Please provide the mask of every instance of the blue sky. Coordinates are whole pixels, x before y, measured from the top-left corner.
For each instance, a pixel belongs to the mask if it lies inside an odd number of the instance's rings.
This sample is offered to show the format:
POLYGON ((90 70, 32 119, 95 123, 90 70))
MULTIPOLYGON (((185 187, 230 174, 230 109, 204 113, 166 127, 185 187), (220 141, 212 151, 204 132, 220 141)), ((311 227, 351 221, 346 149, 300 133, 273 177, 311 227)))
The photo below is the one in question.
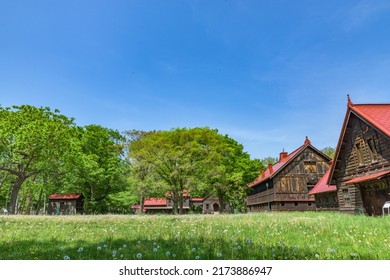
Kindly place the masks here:
POLYGON ((253 158, 276 157, 283 148, 289 152, 302 145, 306 135, 317 148, 336 146, 346 108, 348 92, 355 103, 389 103, 390 82, 390 1, 371 0, 355 1, 287 1, 238 0, 188 1, 183 0, 63 1, 32 1, 4 0, 0 3, 0 105, 5 106, 27 104, 50 107, 76 119, 78 125, 97 124, 122 131, 133 129, 149 130, 182 127, 208 126, 228 135, 244 145, 245 149, 253 158))

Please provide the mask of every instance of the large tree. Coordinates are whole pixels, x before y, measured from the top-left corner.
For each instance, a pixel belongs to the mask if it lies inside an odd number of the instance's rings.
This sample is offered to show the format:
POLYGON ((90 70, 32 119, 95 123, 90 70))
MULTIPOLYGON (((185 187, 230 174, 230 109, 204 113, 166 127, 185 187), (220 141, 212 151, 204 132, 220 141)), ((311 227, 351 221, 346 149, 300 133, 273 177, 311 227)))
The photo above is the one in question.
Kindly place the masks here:
MULTIPOLYGON (((135 162, 140 169, 139 176, 147 169, 148 174, 152 175, 154 179, 154 184, 159 186, 169 199, 173 200, 173 209, 174 213, 182 214, 184 201, 189 193, 200 185, 201 185, 205 175, 214 161, 217 157, 214 147, 218 144, 219 138, 218 131, 207 128, 177 128, 167 131, 153 131, 145 133, 140 137, 136 137, 130 142, 129 149, 129 157, 130 161, 135 162)), ((127 134, 131 135, 131 131, 127 134)))
POLYGON ((159 191, 173 201, 173 213, 183 213, 183 203, 189 193, 213 194, 219 198, 222 211, 226 202, 237 208, 244 208, 244 203, 246 196, 246 187, 248 183, 255 179, 260 170, 261 164, 259 160, 251 160, 249 154, 243 151, 243 146, 227 136, 223 136, 216 130, 205 128, 179 128, 166 131, 137 132, 131 131, 127 133, 130 139, 129 152, 129 158, 133 166, 133 175, 138 183, 141 200, 141 206, 146 193, 155 193, 159 191))
POLYGON ((4 108, 0 107, 0 170, 12 177, 11 182, 12 188, 9 213, 14 214, 16 210, 17 201, 19 192, 27 179, 31 178, 35 178, 42 174, 48 174, 62 167, 64 159, 70 157, 74 147, 74 137, 76 129, 73 119, 70 119, 63 115, 58 110, 52 111, 49 107, 42 108, 38 108, 28 105, 23 105, 10 108, 4 108))
POLYGON ((235 209, 243 211, 246 207, 245 204, 247 185, 257 177, 263 165, 259 160, 252 160, 247 152, 245 152, 243 146, 227 135, 224 136, 220 135, 220 141, 215 147, 218 156, 209 170, 207 178, 211 189, 211 193, 218 197, 221 212, 223 212, 225 204, 228 203, 235 209))
POLYGON ((124 143, 124 137, 116 130, 106 128, 99 125, 89 125, 82 128, 80 143, 81 149, 81 154, 80 161, 76 164, 77 183, 85 197, 85 211, 88 213, 103 213, 109 211, 108 207, 112 202, 107 200, 110 194, 116 193, 126 190, 128 183, 127 174, 129 170, 125 160, 123 151, 124 143))

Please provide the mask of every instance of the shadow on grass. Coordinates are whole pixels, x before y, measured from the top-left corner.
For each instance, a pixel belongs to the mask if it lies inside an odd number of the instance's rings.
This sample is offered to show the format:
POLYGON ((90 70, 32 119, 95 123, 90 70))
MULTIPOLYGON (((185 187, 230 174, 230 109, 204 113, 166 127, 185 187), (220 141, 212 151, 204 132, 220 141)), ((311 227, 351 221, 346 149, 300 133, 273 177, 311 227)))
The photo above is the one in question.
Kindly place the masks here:
POLYGON ((0 260, 62 260, 66 259, 75 260, 197 260, 306 260, 329 259, 373 259, 373 256, 364 255, 348 256, 325 254, 319 253, 309 248, 301 248, 286 246, 282 244, 256 244, 249 241, 243 242, 227 242, 221 239, 213 239, 199 238, 201 239, 182 238, 179 240, 174 240, 158 238, 154 240, 144 239, 133 240, 117 239, 108 239, 97 242, 93 242, 86 240, 76 240, 65 242, 62 240, 51 239, 46 241, 28 240, 19 241, 17 240, 0 244, 0 260))

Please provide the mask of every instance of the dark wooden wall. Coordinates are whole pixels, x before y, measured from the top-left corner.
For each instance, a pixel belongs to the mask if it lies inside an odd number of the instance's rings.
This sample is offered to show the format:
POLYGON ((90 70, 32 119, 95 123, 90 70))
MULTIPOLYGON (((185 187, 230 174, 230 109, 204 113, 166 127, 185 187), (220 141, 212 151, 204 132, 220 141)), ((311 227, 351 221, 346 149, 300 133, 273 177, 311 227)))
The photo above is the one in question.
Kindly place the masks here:
POLYGON ((330 167, 329 159, 314 149, 308 146, 292 161, 287 164, 275 177, 268 181, 268 192, 265 186, 265 182, 255 187, 249 194, 247 198, 247 202, 249 210, 254 212, 268 210, 268 201, 272 210, 281 211, 296 211, 315 210, 315 203, 314 196, 309 197, 308 193, 318 182, 330 167))
POLYGON ((337 194, 340 207, 340 211, 357 213, 366 212, 363 201, 361 191, 363 187, 358 184, 345 184, 345 182, 357 177, 362 177, 377 172, 385 170, 390 170, 390 139, 385 136, 362 120, 352 112, 346 128, 344 137, 341 143, 340 152, 336 164, 333 177, 333 182, 337 187, 337 194), (375 146, 375 151, 373 152, 369 142, 375 146))

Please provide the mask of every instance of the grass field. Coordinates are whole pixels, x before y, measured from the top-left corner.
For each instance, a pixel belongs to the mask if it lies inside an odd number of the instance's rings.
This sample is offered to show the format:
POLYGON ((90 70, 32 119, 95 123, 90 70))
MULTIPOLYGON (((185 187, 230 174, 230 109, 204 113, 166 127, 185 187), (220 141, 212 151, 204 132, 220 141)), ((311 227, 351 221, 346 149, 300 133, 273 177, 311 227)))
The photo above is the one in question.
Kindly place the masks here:
POLYGON ((243 260, 253 259, 314 260, 318 259, 333 260, 365 259, 369 260, 390 259, 390 217, 371 217, 346 215, 335 213, 267 213, 234 215, 136 216, 0 216, 0 259, 5 260, 109 260, 113 259, 174 260, 202 259, 243 260))

